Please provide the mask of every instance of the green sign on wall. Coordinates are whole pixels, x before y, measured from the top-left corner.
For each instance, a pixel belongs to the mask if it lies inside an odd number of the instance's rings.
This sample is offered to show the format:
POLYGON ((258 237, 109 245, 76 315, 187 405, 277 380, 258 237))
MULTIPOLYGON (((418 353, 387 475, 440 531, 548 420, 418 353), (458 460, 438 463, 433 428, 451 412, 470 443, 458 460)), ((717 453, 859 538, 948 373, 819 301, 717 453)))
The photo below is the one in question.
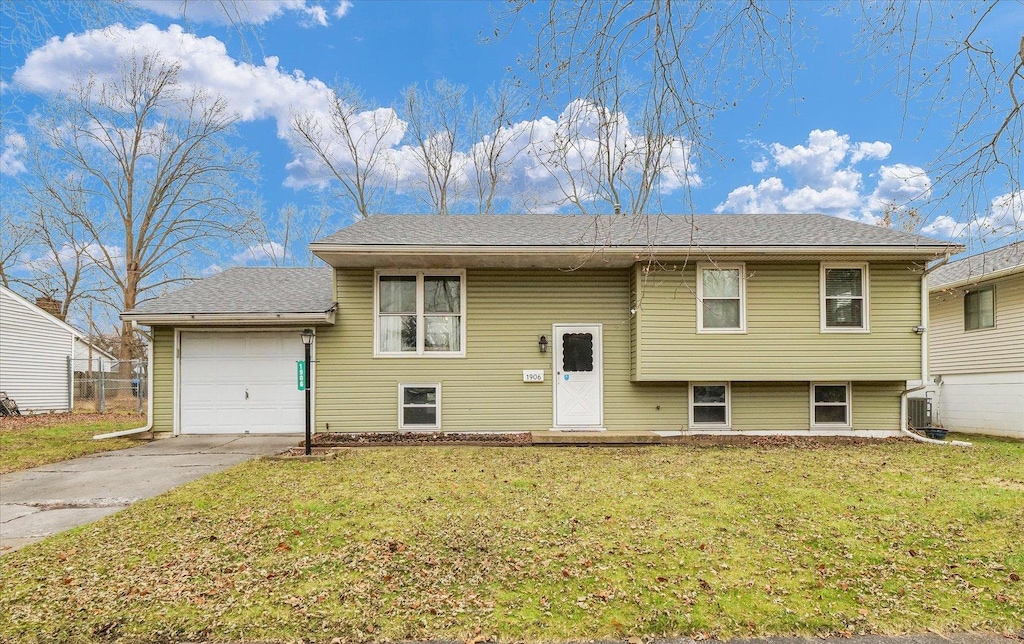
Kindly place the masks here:
POLYGON ((297 386, 299 391, 305 391, 306 375, 306 366, 305 361, 297 361, 297 386))

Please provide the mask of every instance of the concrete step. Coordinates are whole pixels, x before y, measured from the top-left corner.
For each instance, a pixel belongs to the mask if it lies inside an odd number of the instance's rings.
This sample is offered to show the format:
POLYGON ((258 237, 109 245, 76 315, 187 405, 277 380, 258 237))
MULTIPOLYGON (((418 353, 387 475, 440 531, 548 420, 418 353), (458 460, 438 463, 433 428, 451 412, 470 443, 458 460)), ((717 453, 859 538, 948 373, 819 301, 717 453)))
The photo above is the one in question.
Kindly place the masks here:
POLYGON ((586 431, 532 431, 532 441, 534 445, 575 445, 579 446, 596 445, 643 445, 658 444, 662 443, 662 437, 654 432, 644 431, 614 432, 586 431))

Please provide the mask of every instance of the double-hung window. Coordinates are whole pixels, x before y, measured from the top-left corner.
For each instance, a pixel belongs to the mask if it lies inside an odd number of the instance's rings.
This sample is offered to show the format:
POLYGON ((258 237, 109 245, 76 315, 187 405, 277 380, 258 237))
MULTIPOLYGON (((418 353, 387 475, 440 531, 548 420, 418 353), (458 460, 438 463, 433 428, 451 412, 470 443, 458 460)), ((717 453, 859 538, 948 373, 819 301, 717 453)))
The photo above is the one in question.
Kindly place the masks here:
POLYGON ((378 271, 376 278, 375 355, 387 356, 431 355, 436 356, 464 356, 465 330, 465 271, 430 271, 404 272, 378 271))
POLYGON ((989 287, 965 292, 964 303, 964 327, 965 331, 991 328, 995 327, 994 287, 989 287))
POLYGON ((731 424, 730 401, 730 383, 690 383, 690 427, 696 429, 728 429, 731 424))
POLYGON ((852 425, 851 414, 850 387, 848 383, 811 383, 811 426, 829 428, 848 428, 852 425))
POLYGON ((698 332, 718 333, 741 333, 746 331, 745 300, 745 266, 741 264, 699 264, 697 270, 697 324, 698 332))
POLYGON ((399 385, 399 429, 440 429, 440 384, 436 383, 428 384, 403 384, 399 385))
POLYGON ((820 278, 821 306, 821 331, 857 332, 869 330, 868 289, 868 264, 822 264, 820 278))

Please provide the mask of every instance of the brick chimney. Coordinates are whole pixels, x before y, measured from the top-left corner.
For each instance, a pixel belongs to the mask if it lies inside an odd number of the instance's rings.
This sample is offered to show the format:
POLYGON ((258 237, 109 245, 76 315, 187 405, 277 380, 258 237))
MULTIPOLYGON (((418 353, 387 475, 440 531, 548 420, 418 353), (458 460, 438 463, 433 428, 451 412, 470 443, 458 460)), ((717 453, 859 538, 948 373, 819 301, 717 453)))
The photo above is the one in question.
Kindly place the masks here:
POLYGON ((63 303, 61 300, 57 300, 51 296, 42 296, 35 299, 36 306, 58 318, 59 319, 64 320, 64 316, 62 313, 62 307, 63 303))

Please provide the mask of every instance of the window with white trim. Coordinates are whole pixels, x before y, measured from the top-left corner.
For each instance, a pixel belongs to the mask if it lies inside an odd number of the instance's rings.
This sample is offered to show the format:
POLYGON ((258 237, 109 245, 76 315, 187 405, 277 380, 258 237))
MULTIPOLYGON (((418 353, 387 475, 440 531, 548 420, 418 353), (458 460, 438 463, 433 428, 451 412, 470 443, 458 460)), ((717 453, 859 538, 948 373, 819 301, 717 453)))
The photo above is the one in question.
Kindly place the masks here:
POLYGON ((745 266, 741 264, 699 264, 697 271, 697 327, 699 332, 744 332, 746 328, 745 307, 745 266))
POLYGON ((964 299, 964 327, 965 331, 991 328, 995 327, 994 287, 983 288, 966 292, 964 299))
POLYGON ((404 384, 399 384, 399 429, 440 429, 440 384, 436 383, 428 384, 404 384))
POLYGON ((851 414, 850 387, 849 383, 811 383, 811 413, 812 427, 828 427, 847 428, 851 426, 851 414))
POLYGON ((408 272, 378 271, 376 277, 375 354, 387 356, 431 355, 436 356, 464 356, 465 328, 464 306, 465 296, 465 271, 430 271, 408 272))
POLYGON ((730 383, 690 383, 690 420, 689 427, 698 429, 702 428, 727 429, 731 426, 730 395, 730 383))
POLYGON ((848 265, 822 264, 820 280, 821 302, 821 331, 867 331, 869 318, 868 303, 868 269, 867 264, 848 265))

